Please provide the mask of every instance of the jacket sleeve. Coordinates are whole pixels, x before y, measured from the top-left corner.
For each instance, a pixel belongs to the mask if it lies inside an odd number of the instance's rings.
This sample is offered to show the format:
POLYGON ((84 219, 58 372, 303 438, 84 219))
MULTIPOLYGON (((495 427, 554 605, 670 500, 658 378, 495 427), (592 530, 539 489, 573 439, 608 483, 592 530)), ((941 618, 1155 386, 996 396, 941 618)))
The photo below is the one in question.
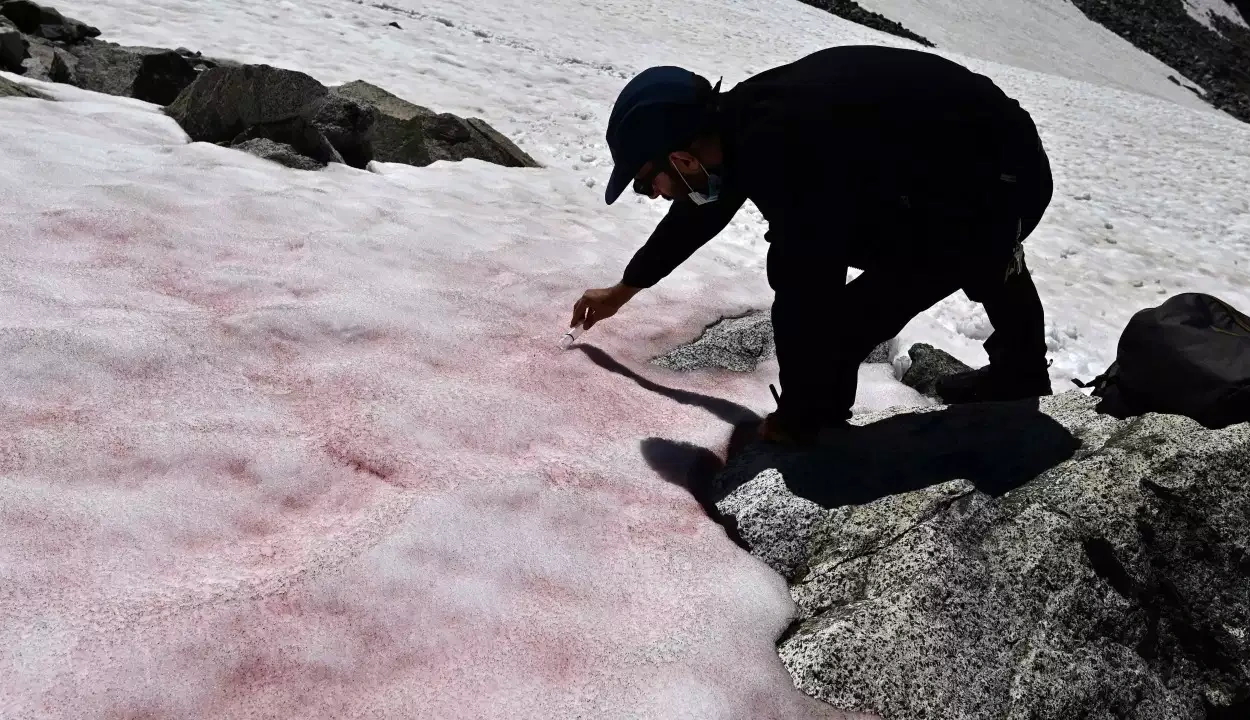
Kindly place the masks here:
POLYGON ((745 202, 745 196, 724 192, 718 201, 700 206, 687 202, 674 202, 666 216, 662 219, 644 246, 637 251, 625 270, 622 281, 624 285, 637 288, 649 288, 658 283, 725 228, 745 202))

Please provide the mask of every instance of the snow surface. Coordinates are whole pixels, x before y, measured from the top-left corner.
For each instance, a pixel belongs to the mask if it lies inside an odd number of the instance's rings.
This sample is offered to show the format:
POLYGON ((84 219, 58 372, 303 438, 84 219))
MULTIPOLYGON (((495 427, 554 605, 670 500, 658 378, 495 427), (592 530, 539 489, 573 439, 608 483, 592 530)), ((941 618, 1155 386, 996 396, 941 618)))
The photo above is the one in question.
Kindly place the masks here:
POLYGON ((700 318, 760 301, 764 282, 705 256, 675 288, 640 300, 633 317, 586 338, 656 382, 717 396, 672 399, 556 346, 580 283, 626 261, 639 228, 603 211, 600 199, 566 171, 504 170, 478 162, 303 173, 213 145, 187 144, 178 126, 149 106, 46 85, 63 103, 0 101, 3 219, 0 246, 0 607, 0 717, 183 717, 662 718, 842 717, 795 691, 772 646, 792 609, 782 580, 733 545, 685 490, 673 484, 698 457, 679 442, 722 451, 731 425, 766 407, 762 378, 679 378, 644 366, 645 358, 690 337, 700 318))
MULTIPOLYGON (((878 12, 926 38, 942 49, 1050 74, 1151 95, 1189 107, 1217 113, 1191 92, 1167 79, 1171 74, 1191 86, 1184 75, 1088 18, 1068 0, 856 0, 867 9, 878 12)), ((1217 5, 1224 0, 1204 0, 1217 5)))
MULTIPOLYGON (((40 83, 60 101, 0 100, 0 632, 0 717, 838 718, 795 691, 772 646, 794 609, 781 579, 735 546, 676 483, 707 452, 722 453, 733 422, 770 411, 775 362, 752 374, 672 374, 647 363, 721 316, 767 307, 762 219, 752 208, 669 279, 581 338, 607 355, 555 348, 581 290, 612 283, 665 208, 658 202, 601 203, 609 163, 601 135, 612 100, 627 76, 647 65, 676 61, 733 82, 831 43, 905 44, 792 1, 410 2, 408 14, 338 0, 280 3, 115 0, 58 4, 117 42, 198 48, 208 54, 303 69, 329 84, 363 77, 427 107, 482 116, 550 167, 543 170, 504 169, 477 162, 305 173, 187 138, 153 106, 40 83)), ((1250 128, 1213 112, 1017 68, 958 57, 996 80, 1035 114, 1056 168, 1057 198, 1027 248, 1049 314, 1056 386, 1104 369, 1127 317, 1175 292, 1203 289, 1250 308, 1243 261, 1250 249, 1250 128)), ((906 328, 900 342, 931 341, 978 365, 988 322, 961 294, 940 303, 906 328)), ((865 368, 857 410, 922 402, 878 368, 865 368)))
POLYGON ((1247 27, 1247 21, 1241 15, 1237 8, 1225 0, 1184 0, 1187 12, 1206 27, 1214 29, 1214 24, 1211 19, 1211 14, 1219 15, 1236 24, 1247 27))

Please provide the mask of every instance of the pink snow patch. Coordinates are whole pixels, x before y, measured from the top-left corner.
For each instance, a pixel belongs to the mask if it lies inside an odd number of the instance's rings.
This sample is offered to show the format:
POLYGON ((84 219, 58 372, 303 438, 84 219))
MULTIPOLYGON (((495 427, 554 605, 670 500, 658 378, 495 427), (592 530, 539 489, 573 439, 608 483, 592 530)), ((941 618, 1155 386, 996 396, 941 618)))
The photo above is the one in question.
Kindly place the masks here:
POLYGON ((0 708, 15 717, 100 718, 238 717, 573 718, 844 718, 796 691, 772 647, 793 609, 782 581, 735 546, 686 491, 660 478, 641 450, 648 437, 690 442, 723 454, 732 426, 703 406, 676 402, 638 378, 705 394, 759 392, 763 377, 712 382, 665 375, 645 362, 751 291, 726 268, 703 262, 707 285, 678 329, 648 318, 648 300, 585 338, 635 376, 607 370, 583 352, 555 348, 575 295, 628 257, 620 228, 578 229, 579 252, 564 252, 561 231, 592 210, 547 201, 572 195, 549 173, 498 170, 474 163, 380 175, 340 169, 303 174, 209 145, 167 146, 131 137, 117 118, 103 128, 66 101, 51 120, 0 104, 0 155, 17 158, 0 180, 0 450, 0 708), (9 152, 38 134, 42 155, 59 158, 93 132, 92 146, 117 149, 63 165, 9 152), (492 186, 491 205, 466 205, 457 188, 492 186))

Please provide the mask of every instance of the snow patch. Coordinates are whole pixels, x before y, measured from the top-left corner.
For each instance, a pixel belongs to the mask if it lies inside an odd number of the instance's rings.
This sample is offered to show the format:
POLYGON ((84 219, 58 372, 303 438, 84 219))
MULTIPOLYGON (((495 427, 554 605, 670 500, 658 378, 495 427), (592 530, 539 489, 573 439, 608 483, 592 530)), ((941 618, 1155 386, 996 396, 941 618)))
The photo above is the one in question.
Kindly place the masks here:
MULTIPOLYGON (((859 0, 861 5, 897 21, 934 42, 937 47, 990 61, 1166 99, 1186 107, 1203 108, 1208 107, 1189 91, 1168 80, 1168 75, 1179 76, 1178 72, 1088 18, 1072 2, 1041 0, 930 0, 922 3, 909 0, 859 0)), ((1206 0, 1215 4, 1223 0, 1206 0)))
MULTIPOLYGON (((649 382, 686 392, 686 404, 597 365, 584 351, 555 349, 579 293, 612 283, 665 208, 639 199, 606 208, 593 184, 609 174, 602 128, 623 78, 648 65, 675 62, 733 83, 831 44, 895 42, 792 0, 586 3, 567 0, 403 3, 430 16, 390 28, 396 12, 342 0, 291 3, 70 0, 57 7, 127 44, 197 47, 207 54, 302 69, 328 85, 362 78, 436 109, 482 116, 549 166, 543 170, 504 169, 474 162, 301 172, 217 146, 192 142, 155 106, 46 85, 61 102, 0 100, 0 547, 2 705, 17 716, 493 717, 701 718, 838 717, 795 690, 772 645, 794 609, 781 578, 738 550, 685 490, 665 482, 640 451, 651 438, 722 455, 732 429, 715 411, 728 405, 761 415, 771 410, 775 361, 746 374, 668 373, 647 363, 725 315, 768 306, 763 218, 751 207, 679 271, 581 338, 649 382)), ((960 43, 944 42, 900 9, 886 13, 949 48, 1013 47, 1046 74, 942 52, 991 77, 1035 115, 1056 172, 1056 199, 1025 248, 1053 328, 1055 382, 1105 370, 1127 318, 1161 298, 1156 287, 1206 291, 1248 308, 1244 260, 1250 253, 1250 128, 1215 113, 1149 97, 1159 68, 1121 47, 1067 23, 996 23, 975 6, 960 43)), ((911 342, 928 341, 974 366, 984 364, 978 308, 957 293, 915 319, 900 337, 896 363, 911 342)), ((857 410, 916 403, 882 366, 862 370, 857 410)), ((820 331, 836 341, 839 315, 832 310, 820 331)))
POLYGON ((1246 19, 1242 17, 1237 8, 1226 0, 1184 0, 1186 9, 1190 16, 1197 20, 1208 28, 1215 31, 1214 24, 1211 19, 1212 14, 1217 15, 1243 27, 1249 27, 1246 19))

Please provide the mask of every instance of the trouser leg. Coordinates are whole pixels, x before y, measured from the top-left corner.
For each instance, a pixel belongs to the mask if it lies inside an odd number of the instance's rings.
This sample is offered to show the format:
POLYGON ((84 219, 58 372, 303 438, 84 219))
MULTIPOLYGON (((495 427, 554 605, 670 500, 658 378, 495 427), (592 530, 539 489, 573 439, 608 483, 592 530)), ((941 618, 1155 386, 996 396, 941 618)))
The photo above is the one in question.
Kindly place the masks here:
POLYGON ((959 289, 958 282, 948 274, 909 271, 869 270, 859 276, 845 287, 844 318, 839 336, 834 339, 834 350, 829 369, 835 379, 830 399, 830 414, 837 419, 850 418, 856 395, 859 366, 876 346, 894 337, 915 317, 959 289))
MULTIPOLYGON (((984 345, 992 365, 1012 372, 1031 373, 1046 368, 1045 316, 1041 300, 1024 258, 1023 243, 1038 226, 1053 196, 1054 187, 1050 163, 1040 139, 1035 137, 1036 148, 1031 160, 1036 164, 1032 171, 1020 172, 1016 208, 1019 219, 1015 221, 1015 263, 1009 259, 1003 281, 998 283, 998 269, 992 268, 980 296, 972 298, 983 304, 994 330, 984 345)), ((1009 237, 1011 221, 1000 233, 1009 237)))
POLYGON ((980 300, 984 307, 994 330, 984 344, 991 366, 1008 372, 1025 374, 1045 371, 1047 350, 1044 311, 1040 297, 1026 265, 1022 261, 1018 272, 1011 273, 1005 281, 986 290, 980 300))

